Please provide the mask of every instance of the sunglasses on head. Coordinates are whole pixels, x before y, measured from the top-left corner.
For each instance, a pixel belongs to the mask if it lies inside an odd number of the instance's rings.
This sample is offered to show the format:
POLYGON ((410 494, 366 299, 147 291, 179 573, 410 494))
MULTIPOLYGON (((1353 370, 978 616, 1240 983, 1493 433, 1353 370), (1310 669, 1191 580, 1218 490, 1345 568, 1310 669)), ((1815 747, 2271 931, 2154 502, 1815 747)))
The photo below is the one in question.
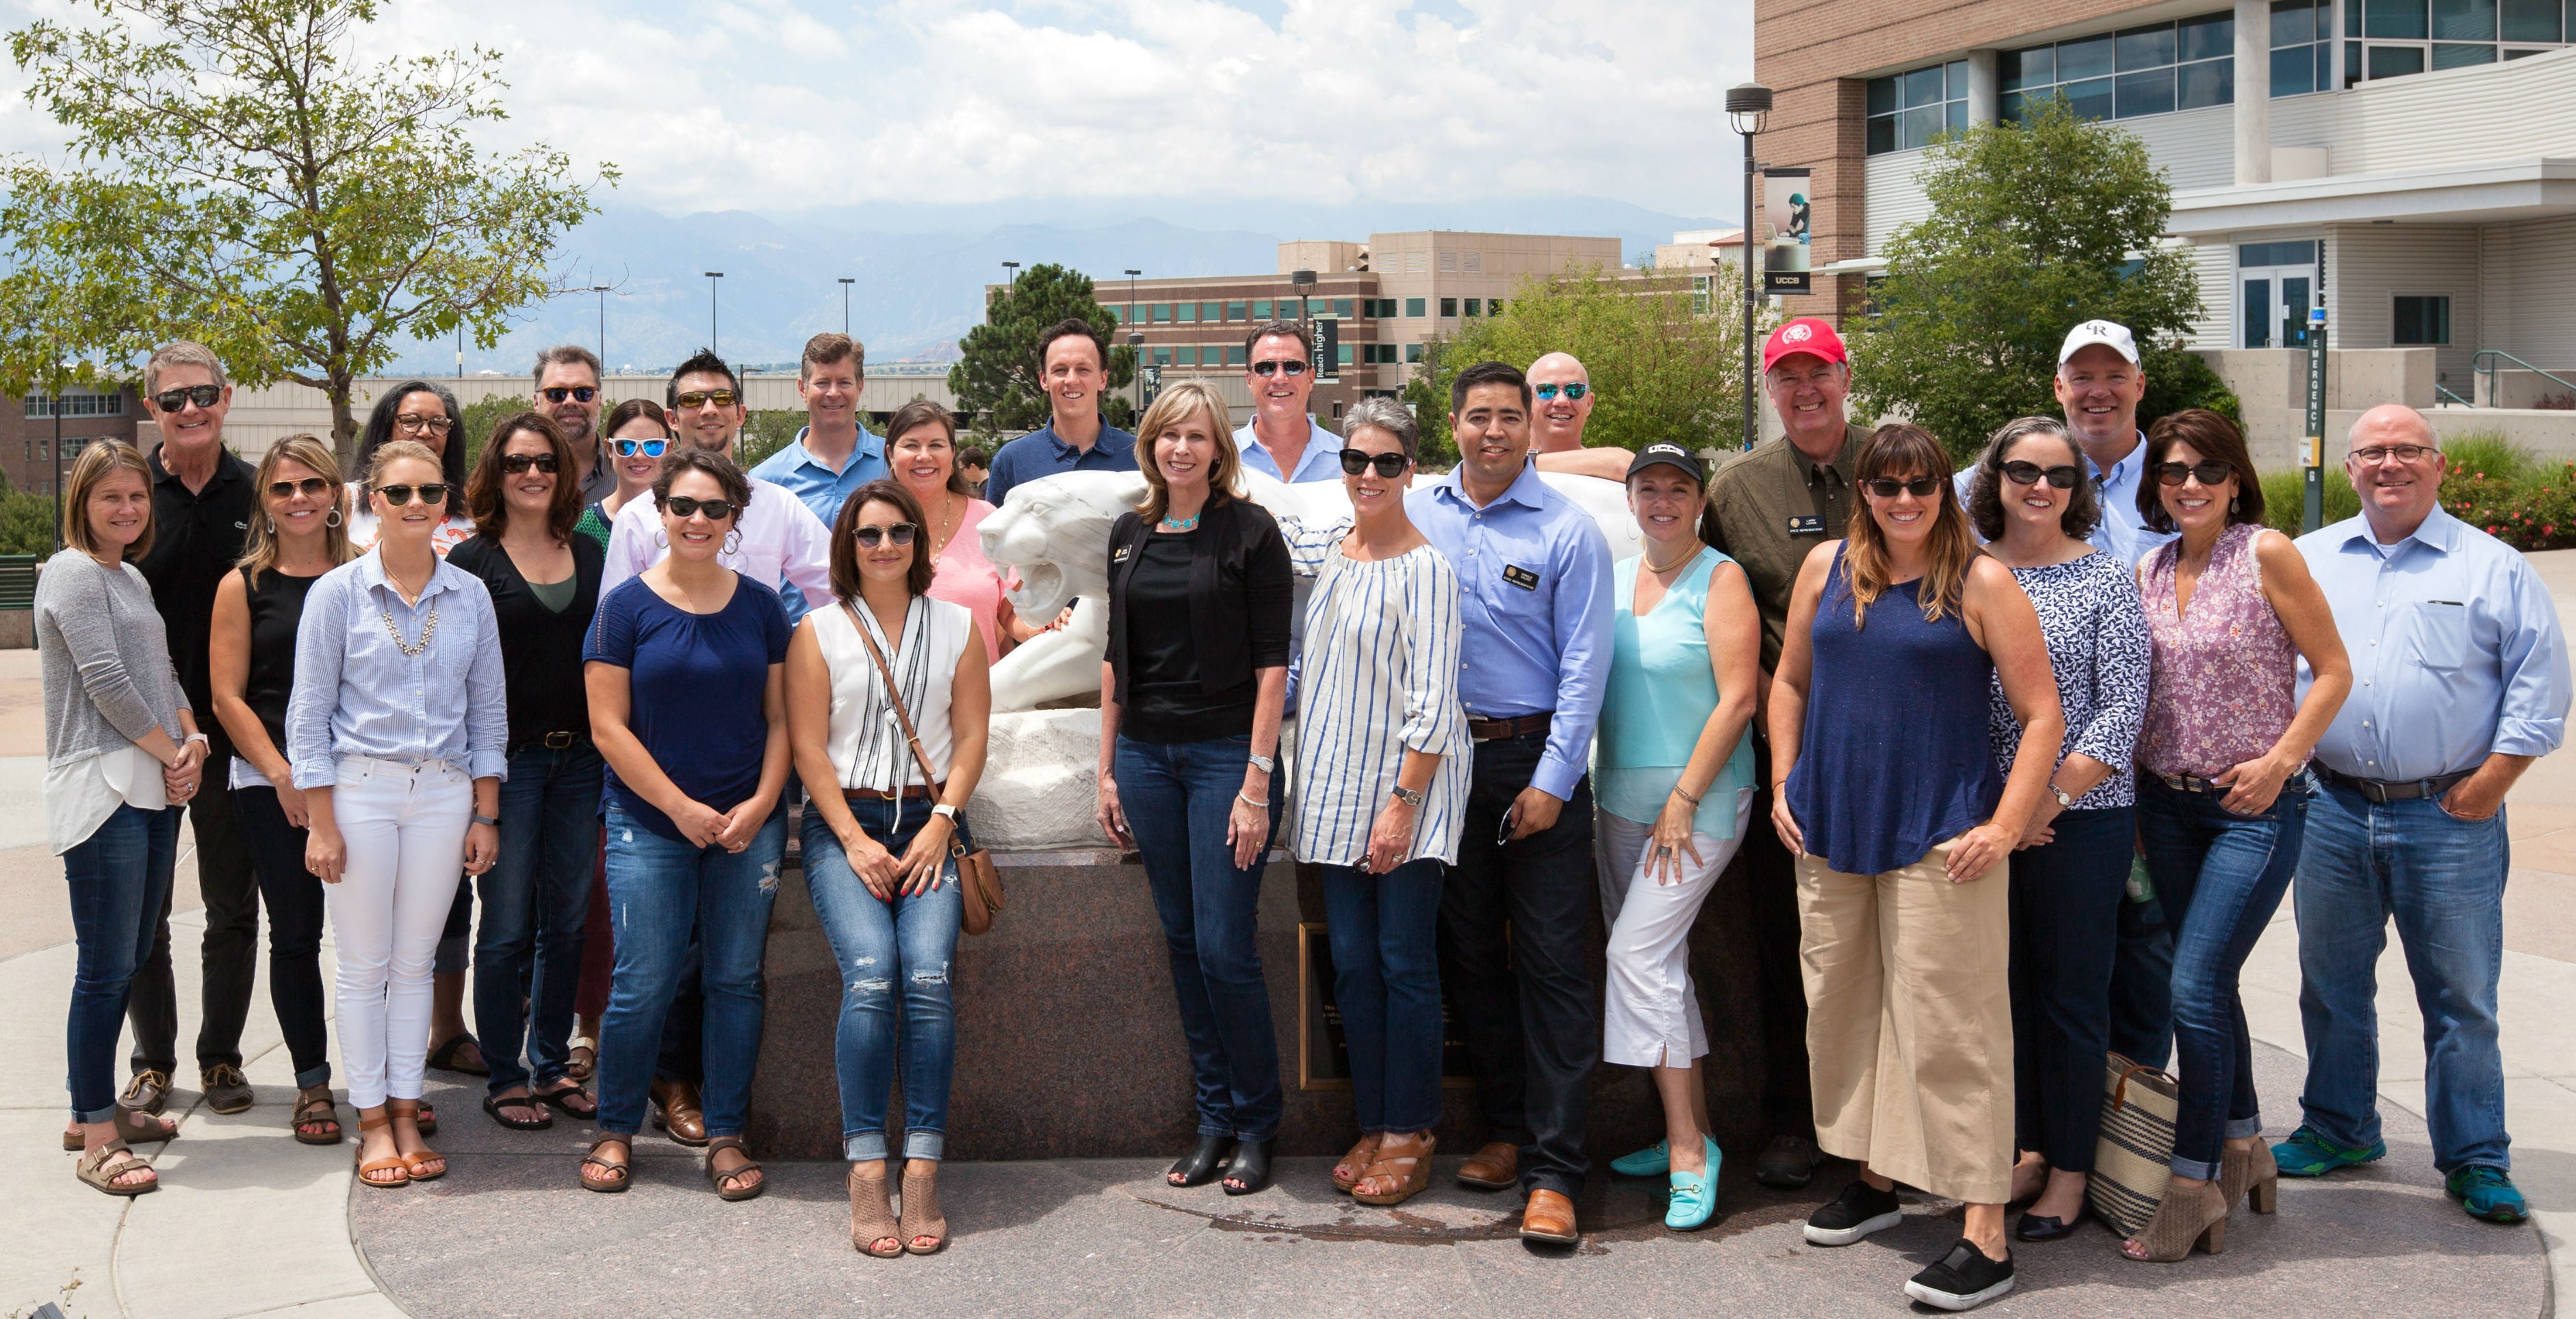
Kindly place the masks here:
POLYGON ((887 542, 898 548, 912 545, 919 530, 915 523, 901 522, 886 526, 864 525, 853 528, 853 538, 862 547, 874 549, 887 542))
POLYGON ((1356 476, 1373 466, 1377 475, 1383 478, 1395 478, 1403 472, 1409 461, 1400 451, 1372 455, 1358 449, 1345 447, 1339 451, 1339 460, 1343 473, 1356 476))
POLYGON ((731 390, 714 390, 710 391, 692 391, 677 395, 674 405, 680 408, 695 408, 711 404, 718 408, 733 407, 739 400, 739 395, 731 390))
POLYGON ((2015 460, 2002 463, 2001 470, 2007 480, 2020 486, 2034 486, 2044 479, 2049 486, 2061 490, 2074 488, 2082 474, 2072 464, 2043 468, 2032 462, 2015 460))
POLYGON ((731 516, 735 510, 734 502, 724 499, 703 499, 674 495, 665 500, 665 505, 674 516, 685 518, 702 513, 711 521, 721 521, 731 516))
POLYGON ((299 491, 308 496, 319 496, 330 489, 332 483, 321 477, 308 477, 298 481, 278 480, 269 484, 266 489, 269 496, 280 499, 290 498, 299 491))
POLYGON ((1589 393, 1589 385, 1579 382, 1570 382, 1562 385, 1554 384, 1540 384, 1532 386, 1532 391, 1536 398, 1543 401, 1553 401, 1561 391, 1566 399, 1573 400, 1581 400, 1589 393))
POLYGON ((1919 498, 1929 498, 1938 493, 1944 483, 1939 477, 1924 476, 1904 480, 1882 477, 1864 480, 1860 483, 1871 494, 1880 499, 1892 499, 1903 493, 1919 498))
POLYGON ((1256 375, 1267 378, 1277 374, 1284 374, 1292 377, 1303 374, 1308 370, 1308 363, 1302 358, 1296 359, 1270 360, 1253 363, 1250 368, 1256 375))
POLYGON ((156 394, 151 398, 159 411, 166 413, 177 413, 191 403, 202 408, 211 407, 222 397, 222 387, 211 384, 174 388, 156 394))
POLYGON ((585 403, 591 402, 599 392, 596 387, 550 387, 540 391, 546 400, 553 403, 562 403, 568 398, 576 402, 585 403))
POLYGON ((416 492, 424 505, 438 505, 446 502, 450 489, 447 483, 426 483, 417 485, 389 485, 376 487, 376 493, 382 496, 390 506, 399 507, 409 504, 416 492))
POLYGON ((644 456, 657 458, 664 455, 670 442, 665 438, 648 439, 617 439, 612 442, 616 453, 621 457, 631 457, 641 452, 644 456))
POLYGON ((2176 461, 2169 461, 2156 464, 2154 470, 2159 483, 2166 486, 2181 486, 2188 477, 2196 477, 2203 486, 2213 487, 2225 481, 2235 471, 2229 463, 2214 459, 2205 459, 2196 464, 2186 464, 2176 461))
POLYGON ((558 460, 552 453, 542 454, 512 454, 502 456, 500 460, 503 470, 510 475, 525 474, 532 469, 549 474, 558 472, 558 460))

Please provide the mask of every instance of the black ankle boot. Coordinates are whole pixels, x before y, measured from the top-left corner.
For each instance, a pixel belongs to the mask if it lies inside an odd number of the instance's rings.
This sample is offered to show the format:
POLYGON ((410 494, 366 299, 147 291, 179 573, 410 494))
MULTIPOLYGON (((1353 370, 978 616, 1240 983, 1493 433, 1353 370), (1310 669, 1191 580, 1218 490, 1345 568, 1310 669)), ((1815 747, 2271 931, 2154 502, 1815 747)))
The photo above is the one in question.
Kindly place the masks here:
POLYGON ((1193 1187, 1203 1185, 1215 1179, 1233 1142, 1230 1136, 1202 1134, 1193 1150, 1174 1163, 1168 1171, 1167 1183, 1176 1187, 1193 1187), (1178 1181, 1171 1181, 1169 1177, 1179 1177, 1178 1181))
POLYGON ((1226 1171, 1225 1193, 1229 1195, 1249 1195, 1267 1188, 1271 1180, 1270 1141, 1247 1141, 1236 1143, 1232 1160, 1226 1171))

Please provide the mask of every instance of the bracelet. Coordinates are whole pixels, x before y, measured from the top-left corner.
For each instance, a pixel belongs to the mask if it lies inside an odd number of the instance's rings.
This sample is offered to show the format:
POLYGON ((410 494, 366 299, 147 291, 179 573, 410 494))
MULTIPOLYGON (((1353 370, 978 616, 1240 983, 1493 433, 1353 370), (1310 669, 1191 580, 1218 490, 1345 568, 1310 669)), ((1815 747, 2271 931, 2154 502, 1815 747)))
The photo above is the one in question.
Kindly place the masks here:
POLYGON ((1672 794, 1681 798, 1695 808, 1701 804, 1701 797, 1686 792, 1677 784, 1672 790, 1672 794))
POLYGON ((1267 801, 1254 799, 1246 795, 1239 789, 1237 795, 1238 800, 1244 803, 1266 811, 1268 807, 1267 801))
POLYGON ((491 826, 496 828, 500 826, 501 822, 498 818, 475 814, 471 818, 473 824, 491 826))

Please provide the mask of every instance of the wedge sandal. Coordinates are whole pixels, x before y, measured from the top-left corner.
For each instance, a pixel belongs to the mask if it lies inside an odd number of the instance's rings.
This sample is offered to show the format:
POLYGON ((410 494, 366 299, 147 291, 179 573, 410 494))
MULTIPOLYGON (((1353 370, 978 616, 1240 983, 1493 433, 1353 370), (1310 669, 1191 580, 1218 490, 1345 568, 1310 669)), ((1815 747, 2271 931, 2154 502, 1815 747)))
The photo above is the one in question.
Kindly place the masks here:
POLYGON ((1428 1131, 1409 1135, 1389 1134, 1382 1139, 1374 1161, 1352 1189, 1352 1198, 1360 1203, 1378 1206, 1397 1205, 1422 1192, 1428 1186, 1437 1138, 1428 1131))
POLYGON ((1380 1133, 1363 1134, 1330 1171, 1331 1182, 1338 1191, 1348 1194, 1359 1180, 1366 1175, 1369 1166, 1373 1161, 1383 1138, 1380 1133))

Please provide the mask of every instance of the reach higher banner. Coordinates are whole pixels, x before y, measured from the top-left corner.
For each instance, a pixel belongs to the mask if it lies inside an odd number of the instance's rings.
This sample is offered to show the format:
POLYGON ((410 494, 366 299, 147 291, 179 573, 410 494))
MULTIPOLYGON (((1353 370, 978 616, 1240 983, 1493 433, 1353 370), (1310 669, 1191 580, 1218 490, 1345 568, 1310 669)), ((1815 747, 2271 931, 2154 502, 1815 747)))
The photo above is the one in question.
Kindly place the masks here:
POLYGON ((1809 168, 1764 168, 1764 226, 1768 232, 1763 255, 1764 290, 1768 293, 1810 293, 1810 172, 1809 168))

